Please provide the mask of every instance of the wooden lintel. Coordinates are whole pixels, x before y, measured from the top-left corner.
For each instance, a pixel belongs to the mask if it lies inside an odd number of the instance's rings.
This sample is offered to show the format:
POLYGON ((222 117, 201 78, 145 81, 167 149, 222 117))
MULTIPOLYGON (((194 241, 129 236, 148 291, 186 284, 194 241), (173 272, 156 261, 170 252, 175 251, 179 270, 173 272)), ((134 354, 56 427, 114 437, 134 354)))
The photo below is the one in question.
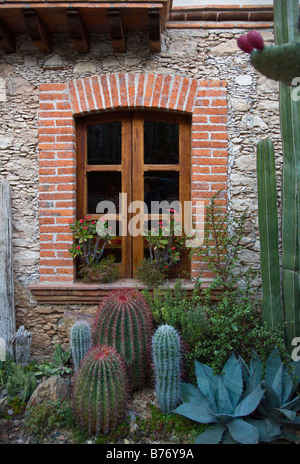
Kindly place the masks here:
POLYGON ((123 28, 122 21, 119 10, 112 10, 108 12, 108 17, 111 37, 112 43, 115 51, 118 52, 125 52, 126 50, 125 38, 123 28))
POLYGON ((53 40, 52 33, 43 21, 39 17, 33 9, 24 9, 23 11, 24 19, 27 31, 31 39, 40 52, 45 53, 51 53, 53 50, 53 40))
POLYGON ((68 28, 74 48, 80 53, 88 53, 90 49, 89 42, 89 34, 86 26, 82 19, 78 10, 71 8, 66 10, 68 28))
POLYGON ((8 25, 1 19, 0 20, 0 49, 4 50, 6 52, 15 52, 16 48, 16 38, 14 33, 8 25))
POLYGON ((150 46, 150 50, 155 53, 160 52, 161 50, 161 27, 160 10, 156 9, 152 9, 154 10, 149 10, 148 14, 149 20, 149 32, 150 46))

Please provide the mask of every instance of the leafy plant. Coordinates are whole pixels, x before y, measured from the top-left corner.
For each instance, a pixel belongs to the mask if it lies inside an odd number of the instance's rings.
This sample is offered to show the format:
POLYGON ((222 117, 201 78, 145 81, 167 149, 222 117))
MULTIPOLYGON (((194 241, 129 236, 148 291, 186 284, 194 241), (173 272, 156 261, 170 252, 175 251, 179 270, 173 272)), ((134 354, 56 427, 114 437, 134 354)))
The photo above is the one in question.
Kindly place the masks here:
POLYGON ((259 440, 262 442, 269 442, 275 439, 284 438, 290 441, 299 442, 299 438, 290 433, 286 428, 288 426, 300 425, 300 418, 296 416, 300 408, 300 397, 295 394, 300 381, 300 361, 290 363, 287 367, 282 362, 278 350, 274 350, 268 358, 265 365, 255 351, 248 367, 242 359, 240 361, 242 366, 244 382, 254 387, 260 384, 264 391, 264 394, 255 414, 255 418, 249 418, 248 422, 259 430, 259 440))
POLYGON ((100 262, 93 261, 88 264, 84 263, 80 264, 79 275, 83 277, 83 282, 99 282, 108 283, 116 280, 119 276, 119 265, 115 261, 114 256, 109 256, 105 258, 102 258, 100 262))
POLYGON ((12 372, 8 376, 6 388, 7 392, 7 403, 10 404, 18 397, 22 403, 28 401, 33 392, 37 386, 37 381, 35 376, 32 372, 28 371, 20 365, 13 364, 12 368, 13 368, 12 372))
POLYGON ((56 375, 62 375, 69 374, 73 371, 69 364, 71 357, 71 353, 70 349, 64 351, 59 344, 55 344, 55 348, 53 356, 50 360, 44 359, 44 362, 36 366, 35 375, 38 376, 44 375, 42 376, 50 377, 56 375))
POLYGON ((167 217, 158 221, 157 226, 149 230, 145 238, 149 245, 150 262, 158 266, 163 266, 166 268, 179 261, 180 259, 180 252, 183 248, 185 244, 185 238, 182 231, 182 227, 180 223, 180 219, 177 217, 176 212, 172 209, 167 217))
POLYGON ((89 215, 75 221, 75 224, 70 224, 70 228, 73 233, 74 239, 73 244, 69 251, 73 257, 80 256, 87 265, 91 264, 92 262, 99 263, 106 246, 110 242, 114 235, 108 225, 107 221, 101 223, 101 218, 98 222, 91 219, 89 215))
POLYGON ((53 431, 59 428, 70 428, 74 427, 74 423, 76 422, 71 405, 67 402, 61 403, 59 400, 55 402, 48 400, 34 406, 27 408, 24 418, 25 427, 36 440, 39 440, 45 437, 53 431))
POLYGON ((142 282, 148 286, 152 287, 156 287, 163 282, 166 278, 166 268, 162 265, 154 265, 148 258, 144 258, 137 267, 136 272, 136 276, 140 282, 142 282))
POLYGON ((191 384, 182 383, 182 403, 174 412, 200 423, 212 424, 212 427, 207 429, 195 439, 195 443, 200 444, 234 443, 251 444, 258 443, 259 435, 257 428, 253 425, 245 420, 248 416, 256 410, 263 396, 264 392, 260 384, 254 385, 249 382, 244 390, 242 371, 240 363, 233 353, 226 362, 222 370, 222 374, 216 375, 210 367, 196 361, 195 367, 197 382, 197 387, 191 384))

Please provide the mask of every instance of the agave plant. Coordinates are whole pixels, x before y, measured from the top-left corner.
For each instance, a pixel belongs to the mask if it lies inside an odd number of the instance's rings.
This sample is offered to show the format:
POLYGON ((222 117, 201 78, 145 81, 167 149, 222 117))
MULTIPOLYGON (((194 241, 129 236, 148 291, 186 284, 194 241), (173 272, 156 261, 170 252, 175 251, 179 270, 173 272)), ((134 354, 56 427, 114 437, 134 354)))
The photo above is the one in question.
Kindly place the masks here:
POLYGON ((300 408, 300 396, 294 395, 300 382, 300 361, 292 362, 287 366, 284 365, 277 350, 274 350, 268 358, 265 367, 255 351, 248 367, 241 358, 240 360, 245 382, 253 388, 260 384, 264 392, 262 399, 255 413, 255 418, 250 418, 246 421, 258 429, 260 442, 268 442, 282 438, 295 442, 299 442, 299 437, 295 436, 286 429, 286 426, 300 426, 300 418, 296 415, 300 408))
POLYGON ((174 412, 200 423, 205 423, 213 425, 196 438, 195 443, 200 444, 236 443, 251 444, 259 443, 259 433, 257 427, 244 419, 255 411, 263 397, 264 391, 259 383, 250 382, 244 386, 242 365, 233 353, 226 362, 221 375, 215 375, 212 368, 199 362, 195 361, 195 370, 197 381, 197 387, 186 383, 182 383, 181 394, 181 399, 183 402, 174 412))

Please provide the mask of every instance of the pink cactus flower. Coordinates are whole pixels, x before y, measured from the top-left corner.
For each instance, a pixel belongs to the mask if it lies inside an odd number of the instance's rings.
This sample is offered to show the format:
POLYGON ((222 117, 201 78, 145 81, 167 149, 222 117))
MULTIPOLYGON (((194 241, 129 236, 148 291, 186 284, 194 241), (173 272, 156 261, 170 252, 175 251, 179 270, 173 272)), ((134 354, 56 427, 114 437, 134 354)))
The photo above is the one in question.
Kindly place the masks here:
POLYGON ((237 39, 237 44, 241 50, 247 53, 251 53, 253 50, 253 46, 249 43, 246 35, 243 35, 237 39))
POLYGON ((252 30, 246 35, 248 43, 256 49, 261 50, 264 48, 264 42, 263 38, 259 32, 255 30, 252 30))

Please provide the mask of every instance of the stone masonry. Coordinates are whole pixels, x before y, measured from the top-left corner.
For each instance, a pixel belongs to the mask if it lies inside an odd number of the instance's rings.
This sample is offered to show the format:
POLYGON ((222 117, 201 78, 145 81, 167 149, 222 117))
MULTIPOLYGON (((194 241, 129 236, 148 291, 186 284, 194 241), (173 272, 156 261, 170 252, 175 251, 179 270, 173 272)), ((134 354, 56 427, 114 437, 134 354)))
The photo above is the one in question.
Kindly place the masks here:
MULTIPOLYGON (((26 35, 18 37, 17 52, 12 54, 1 52, 0 73, 0 175, 9 179, 12 190, 14 265, 17 323, 33 332, 32 345, 33 354, 37 357, 52 353, 54 343, 59 342, 66 347, 68 342, 68 331, 71 324, 77 317, 89 319, 96 310, 96 306, 78 305, 56 305, 38 304, 27 287, 40 281, 40 260, 47 257, 40 254, 45 248, 39 236, 47 233, 41 210, 53 206, 43 190, 38 195, 44 169, 52 169, 43 159, 41 143, 48 143, 40 137, 52 135, 39 132, 39 122, 50 101, 41 99, 40 91, 55 86, 61 86, 94 76, 130 74, 139 75, 168 75, 188 78, 190 82, 226 82, 226 95, 222 93, 220 106, 227 112, 227 127, 209 132, 209 141, 224 142, 227 148, 217 148, 226 151, 226 164, 221 163, 209 167, 211 175, 220 175, 223 183, 227 181, 227 206, 232 215, 247 209, 248 217, 243 250, 240 256, 240 265, 246 269, 250 266, 259 267, 259 249, 256 174, 256 145, 261 138, 271 137, 275 145, 278 173, 282 164, 279 120, 278 85, 258 74, 251 65, 249 58, 236 47, 236 38, 245 32, 241 29, 223 30, 179 29, 164 31, 162 39, 162 52, 155 54, 150 53, 146 33, 132 33, 126 37, 127 53, 114 53, 109 37, 92 35, 90 54, 80 55, 72 47, 67 36, 55 35, 54 54, 46 55, 37 52, 26 35)), ((75 179, 74 165, 71 158, 61 156, 61 166, 54 166, 75 179)), ((60 197, 60 208, 75 208, 74 197, 60 197)), ((272 30, 261 30, 266 44, 273 43, 272 30)), ((201 138, 196 141, 198 150, 205 150, 206 140, 201 138)), ((195 193, 199 189, 199 179, 194 178, 192 188, 195 193)), ((63 144, 73 143, 74 139, 61 138, 63 144)), ((61 260, 70 260, 63 249, 61 260)), ((260 290, 259 278, 253 283, 260 290)), ((220 119, 215 123, 224 126, 224 122, 220 119)), ((208 192, 212 193, 214 189, 210 183, 208 192)), ((58 239, 58 230, 54 235, 54 242, 58 239)), ((214 98, 210 94, 208 105, 214 98)), ((202 108, 206 105, 203 95, 202 108)), ((63 233, 68 234, 65 227, 63 233)))

